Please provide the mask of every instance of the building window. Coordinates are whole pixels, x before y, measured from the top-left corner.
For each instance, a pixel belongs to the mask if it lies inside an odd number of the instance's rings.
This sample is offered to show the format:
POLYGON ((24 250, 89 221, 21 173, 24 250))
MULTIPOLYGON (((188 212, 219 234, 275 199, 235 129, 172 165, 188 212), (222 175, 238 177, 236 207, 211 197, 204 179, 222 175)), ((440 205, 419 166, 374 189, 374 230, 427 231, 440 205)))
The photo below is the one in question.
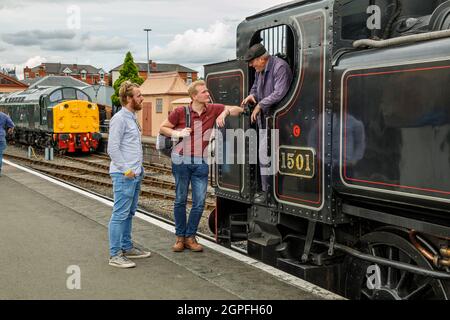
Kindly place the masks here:
POLYGON ((81 73, 81 78, 82 80, 86 80, 86 76, 87 72, 83 70, 81 73))
POLYGON ((159 98, 157 99, 156 100, 156 113, 162 113, 163 109, 163 99, 159 98))
POLYGON ((186 84, 189 85, 192 83, 192 73, 187 73, 187 75, 186 84))
POLYGON ((100 80, 103 81, 104 81, 104 73, 102 72, 100 72, 100 80))
POLYGON ((25 74, 25 79, 28 79, 29 78, 29 74, 27 71, 25 74))
POLYGON ((35 73, 35 77, 39 77, 39 73, 37 73, 39 72, 35 73))

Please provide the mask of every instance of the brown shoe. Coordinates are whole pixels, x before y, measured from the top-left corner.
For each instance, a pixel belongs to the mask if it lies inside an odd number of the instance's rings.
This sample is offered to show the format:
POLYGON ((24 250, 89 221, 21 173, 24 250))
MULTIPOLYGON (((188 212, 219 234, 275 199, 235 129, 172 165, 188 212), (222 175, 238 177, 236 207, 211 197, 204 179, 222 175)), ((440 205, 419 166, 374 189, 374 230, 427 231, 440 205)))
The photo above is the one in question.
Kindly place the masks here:
POLYGON ((180 252, 184 251, 185 247, 185 237, 181 237, 177 236, 176 238, 176 242, 172 249, 175 252, 180 252))
POLYGON ((203 251, 203 247, 200 244, 199 245, 195 236, 190 236, 192 237, 185 238, 184 247, 194 252, 199 252, 203 251))

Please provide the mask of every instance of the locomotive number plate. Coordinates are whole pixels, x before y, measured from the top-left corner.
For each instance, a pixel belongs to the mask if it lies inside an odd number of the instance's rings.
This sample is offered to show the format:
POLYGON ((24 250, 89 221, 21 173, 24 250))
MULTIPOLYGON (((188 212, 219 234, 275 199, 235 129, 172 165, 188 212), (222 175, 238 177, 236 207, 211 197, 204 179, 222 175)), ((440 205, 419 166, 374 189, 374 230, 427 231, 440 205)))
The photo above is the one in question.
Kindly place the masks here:
POLYGON ((314 149, 310 148, 293 147, 281 146, 279 149, 279 173, 283 175, 287 175, 301 177, 310 179, 314 177, 315 173, 315 159, 316 155, 314 149))

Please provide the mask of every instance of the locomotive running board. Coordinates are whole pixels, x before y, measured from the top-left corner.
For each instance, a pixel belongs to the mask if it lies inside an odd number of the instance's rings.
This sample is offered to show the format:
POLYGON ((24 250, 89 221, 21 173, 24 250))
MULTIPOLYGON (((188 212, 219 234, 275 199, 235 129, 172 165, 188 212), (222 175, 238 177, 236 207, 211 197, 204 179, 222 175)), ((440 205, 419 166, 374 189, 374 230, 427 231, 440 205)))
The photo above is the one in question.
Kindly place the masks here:
POLYGON ((384 212, 363 208, 347 204, 342 204, 342 212, 349 215, 355 216, 366 219, 394 225, 402 227, 409 229, 413 229, 423 233, 444 237, 449 237, 450 233, 450 226, 446 226, 442 224, 436 224, 429 222, 414 219, 410 217, 405 217, 398 215, 389 214, 384 212))

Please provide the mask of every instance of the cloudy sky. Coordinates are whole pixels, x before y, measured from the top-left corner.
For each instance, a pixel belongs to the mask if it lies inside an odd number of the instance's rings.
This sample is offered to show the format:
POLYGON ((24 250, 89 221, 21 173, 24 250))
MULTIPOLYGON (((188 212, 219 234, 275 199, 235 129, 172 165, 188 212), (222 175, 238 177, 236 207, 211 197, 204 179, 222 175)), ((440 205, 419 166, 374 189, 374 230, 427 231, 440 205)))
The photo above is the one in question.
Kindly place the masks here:
POLYGON ((136 62, 145 62, 147 56, 146 49, 146 33, 142 29, 147 28, 153 29, 149 34, 150 59, 162 63, 178 63, 203 72, 203 64, 222 61, 235 58, 236 26, 248 16, 278 4, 289 2, 289 0, 173 0, 168 1, 148 0, 123 1, 119 0, 76 0, 0 0, 0 67, 16 67, 19 78, 23 78, 23 66, 33 67, 43 62, 52 62, 90 64, 108 71, 122 63, 126 52, 131 50, 136 62))

